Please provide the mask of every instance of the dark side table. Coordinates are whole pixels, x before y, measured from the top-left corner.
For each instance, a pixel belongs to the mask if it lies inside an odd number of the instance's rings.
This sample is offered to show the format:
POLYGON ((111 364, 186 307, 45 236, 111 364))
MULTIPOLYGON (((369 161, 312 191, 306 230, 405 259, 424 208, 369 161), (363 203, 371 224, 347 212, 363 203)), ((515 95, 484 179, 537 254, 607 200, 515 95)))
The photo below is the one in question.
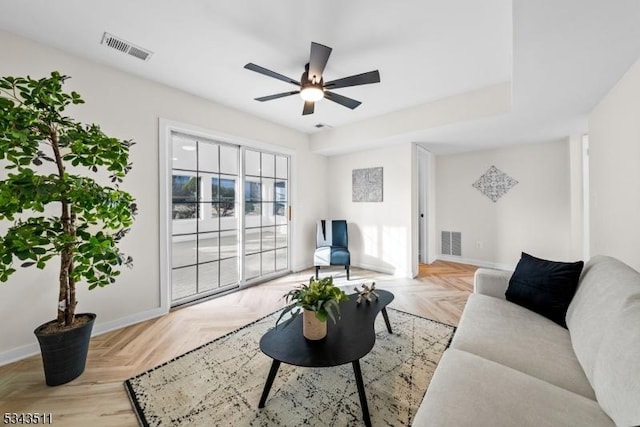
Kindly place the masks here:
POLYGON ((387 313, 386 307, 394 298, 393 293, 382 290, 375 290, 379 295, 379 299, 372 298, 371 304, 364 301, 356 305, 357 294, 350 295, 349 299, 340 303, 340 318, 336 324, 328 320, 328 334, 324 339, 316 341, 305 340, 302 331, 302 316, 300 315, 285 327, 279 326, 268 331, 260 341, 260 350, 273 360, 258 407, 263 408, 281 363, 305 367, 332 367, 352 362, 365 425, 369 427, 371 424, 359 360, 369 353, 375 343, 374 323, 378 313, 382 312, 388 332, 392 333, 387 313))

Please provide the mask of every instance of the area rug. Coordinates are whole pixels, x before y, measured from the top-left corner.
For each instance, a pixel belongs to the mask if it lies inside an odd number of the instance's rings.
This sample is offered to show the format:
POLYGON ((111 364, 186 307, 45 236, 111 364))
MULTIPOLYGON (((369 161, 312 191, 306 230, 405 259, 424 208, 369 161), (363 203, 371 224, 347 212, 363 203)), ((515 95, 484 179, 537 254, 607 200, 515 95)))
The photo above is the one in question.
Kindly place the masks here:
MULTIPOLYGON (((259 340, 275 323, 279 312, 270 315, 126 381, 125 386, 141 425, 146 426, 341 426, 363 425, 362 414, 352 364, 329 368, 303 368, 282 364, 270 392, 265 408, 259 409, 258 404, 272 361, 259 350, 259 340)), ((387 332, 382 316, 376 319, 376 342, 371 352, 360 361, 371 419, 373 426, 409 426, 426 391, 437 364, 452 338, 455 327, 389 308, 388 313, 394 334, 387 332)))

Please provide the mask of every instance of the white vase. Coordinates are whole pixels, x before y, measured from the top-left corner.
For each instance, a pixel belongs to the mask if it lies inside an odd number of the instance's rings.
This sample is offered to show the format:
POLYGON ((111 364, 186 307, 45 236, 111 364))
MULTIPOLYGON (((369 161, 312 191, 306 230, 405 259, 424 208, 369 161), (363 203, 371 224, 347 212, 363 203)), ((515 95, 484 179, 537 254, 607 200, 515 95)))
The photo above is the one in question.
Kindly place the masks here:
POLYGON ((303 334, 306 339, 311 340, 319 340, 324 338, 327 334, 327 322, 319 320, 316 316, 316 313, 313 311, 304 309, 303 312, 303 334))

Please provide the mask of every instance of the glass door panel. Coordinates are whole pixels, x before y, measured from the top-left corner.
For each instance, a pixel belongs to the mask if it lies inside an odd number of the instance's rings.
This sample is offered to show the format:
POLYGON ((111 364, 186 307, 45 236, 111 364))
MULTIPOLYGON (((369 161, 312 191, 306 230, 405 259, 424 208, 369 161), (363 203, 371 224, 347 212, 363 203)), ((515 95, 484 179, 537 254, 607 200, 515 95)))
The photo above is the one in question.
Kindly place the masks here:
POLYGON ((275 227, 275 232, 276 248, 280 249, 285 248, 287 248, 288 244, 288 227, 286 226, 279 226, 275 227))
POLYGON ((239 147, 236 146, 220 145, 219 149, 220 161, 220 173, 236 176, 239 174, 239 147))
POLYGON ((274 210, 275 220, 276 224, 282 225, 286 225, 288 222, 288 181, 281 179, 277 179, 274 184, 275 196, 275 205, 274 210))
POLYGON ((275 227, 262 227, 262 231, 261 248, 263 251, 275 249, 275 227))
POLYGON ((199 233, 198 236, 197 248, 198 250, 198 262, 201 263, 216 261, 220 259, 220 233, 199 233))
POLYGON ((261 241, 260 228, 250 228, 252 229, 247 228, 245 231, 245 253, 250 254, 259 253, 261 250, 261 241))
POLYGON ((288 158, 284 156, 276 156, 275 161, 276 167, 275 174, 276 178, 281 178, 285 180, 289 179, 288 178, 288 158))
POLYGON ((260 176, 260 153, 256 151, 250 150, 245 150, 245 175, 250 176, 260 176))
POLYGON ((247 280, 256 278, 260 276, 260 268, 261 264, 260 253, 254 254, 246 254, 244 258, 245 258, 245 277, 247 280))
POLYGON ((199 172, 208 172, 215 173, 219 172, 219 146, 216 144, 199 144, 197 152, 198 168, 199 172))
POLYGON ((171 253, 172 279, 172 304, 176 305, 203 297, 239 285, 239 226, 237 190, 239 186, 239 147, 226 145, 210 141, 174 135, 172 149, 173 166, 171 179, 172 217, 172 249, 171 253))
POLYGON ((261 271, 262 275, 267 275, 275 272, 275 251, 265 251, 261 253, 262 257, 261 262, 262 260, 261 271))
POLYGON ((197 282, 197 271, 195 266, 189 266, 188 267, 176 268, 172 270, 172 301, 176 301, 196 295, 197 291, 196 280, 197 282))
POLYGON ((263 153, 261 155, 261 175, 264 177, 275 177, 275 156, 271 154, 263 153))
POLYGON ((239 259, 237 256, 220 260, 220 286, 225 287, 236 284, 240 281, 239 272, 239 259))
POLYGON ((287 248, 281 248, 283 249, 278 249, 275 251, 276 255, 276 270, 279 271, 286 270, 288 267, 288 252, 287 248))
POLYGON ((215 261, 213 262, 202 263, 198 265, 198 282, 199 286, 198 291, 202 293, 218 289, 220 287, 219 274, 219 262, 215 261))
POLYGON ((244 236, 245 248, 244 267, 245 279, 250 281, 265 278, 276 273, 287 271, 289 267, 288 256, 288 235, 289 231, 288 210, 288 192, 289 162, 288 157, 246 149, 244 153, 244 171, 245 221, 244 236))
POLYGON ((179 268, 197 264, 197 248, 196 235, 192 234, 188 234, 186 235, 174 235, 172 239, 173 250, 172 263, 172 268, 179 268))

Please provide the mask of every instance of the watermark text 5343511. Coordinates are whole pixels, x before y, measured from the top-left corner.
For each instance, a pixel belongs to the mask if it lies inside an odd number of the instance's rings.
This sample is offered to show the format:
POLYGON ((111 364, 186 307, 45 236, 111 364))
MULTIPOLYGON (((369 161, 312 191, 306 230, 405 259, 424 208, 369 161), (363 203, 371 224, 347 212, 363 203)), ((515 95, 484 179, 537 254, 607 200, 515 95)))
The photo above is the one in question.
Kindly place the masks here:
POLYGON ((44 424, 44 425, 53 423, 53 417, 52 413, 28 412, 19 413, 5 412, 3 415, 3 424, 8 425, 32 425, 44 424))

